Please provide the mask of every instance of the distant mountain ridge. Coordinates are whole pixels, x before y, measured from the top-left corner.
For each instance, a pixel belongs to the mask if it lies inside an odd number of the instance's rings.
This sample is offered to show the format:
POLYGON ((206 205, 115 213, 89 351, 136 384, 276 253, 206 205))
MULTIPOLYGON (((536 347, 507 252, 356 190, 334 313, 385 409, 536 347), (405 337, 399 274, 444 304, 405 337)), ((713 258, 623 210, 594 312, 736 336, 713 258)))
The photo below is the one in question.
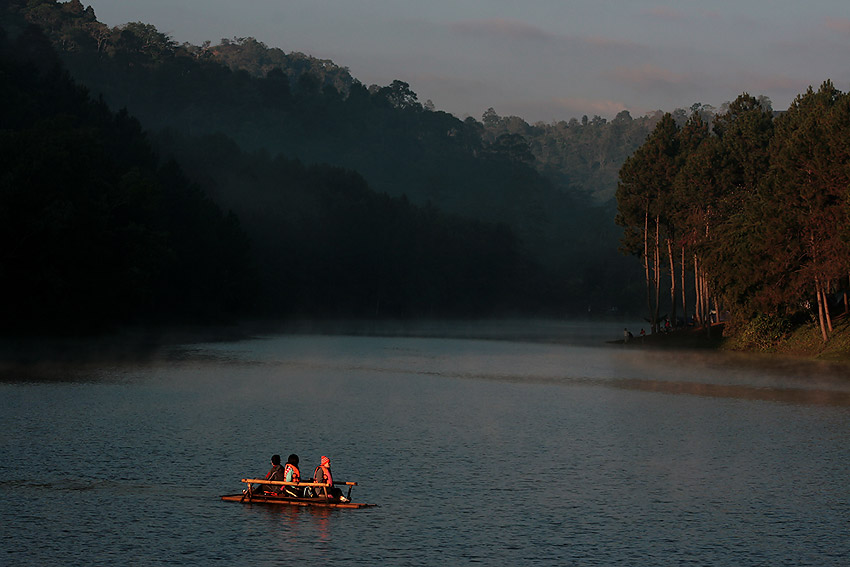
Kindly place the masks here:
MULTIPOLYGON (((251 36, 242 38, 222 39, 218 45, 212 47, 208 41, 201 46, 201 52, 208 51, 212 58, 225 64, 233 71, 243 70, 258 78, 264 78, 277 69, 281 71, 290 78, 292 87, 296 86, 303 75, 318 77, 322 87, 331 86, 345 97, 348 93, 351 87, 357 81, 352 77, 348 68, 340 66, 330 60, 319 59, 296 51, 286 53, 278 48, 271 48, 251 36)), ((193 46, 184 43, 185 49, 198 49, 193 46)))

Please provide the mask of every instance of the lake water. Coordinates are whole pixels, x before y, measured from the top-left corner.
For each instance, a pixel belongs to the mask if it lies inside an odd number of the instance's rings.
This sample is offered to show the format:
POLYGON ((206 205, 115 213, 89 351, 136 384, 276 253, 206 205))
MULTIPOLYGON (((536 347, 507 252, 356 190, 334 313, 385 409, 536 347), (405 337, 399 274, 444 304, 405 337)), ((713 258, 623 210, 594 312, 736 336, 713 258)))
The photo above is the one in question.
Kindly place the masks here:
POLYGON ((225 343, 181 345, 144 362, 68 364, 26 371, 6 368, 0 387, 0 563, 8 565, 458 565, 847 565, 850 554, 850 377, 846 366, 710 352, 669 352, 604 344, 622 330, 562 323, 524 332, 521 326, 488 334, 455 332, 451 338, 384 337, 289 334, 225 343), (323 454, 331 457, 335 479, 356 481, 352 499, 380 506, 362 510, 319 510, 224 503, 218 495, 242 491, 241 478, 266 474, 271 453, 298 453, 307 476, 323 454))

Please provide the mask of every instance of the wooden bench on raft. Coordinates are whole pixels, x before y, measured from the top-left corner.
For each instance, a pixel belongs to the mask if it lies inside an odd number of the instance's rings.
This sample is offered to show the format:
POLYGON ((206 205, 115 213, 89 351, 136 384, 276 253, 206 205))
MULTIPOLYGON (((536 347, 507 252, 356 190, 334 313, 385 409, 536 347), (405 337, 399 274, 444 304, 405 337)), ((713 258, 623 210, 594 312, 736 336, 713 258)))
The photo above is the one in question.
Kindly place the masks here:
MULTIPOLYGON (((258 484, 280 486, 289 486, 307 488, 305 487, 322 488, 329 488, 332 486, 328 483, 306 482, 297 482, 275 481, 271 481, 263 479, 241 479, 241 482, 251 484, 258 484)), ((347 497, 346 498, 350 500, 351 488, 358 485, 356 482, 334 482, 333 486, 349 486, 347 497)))

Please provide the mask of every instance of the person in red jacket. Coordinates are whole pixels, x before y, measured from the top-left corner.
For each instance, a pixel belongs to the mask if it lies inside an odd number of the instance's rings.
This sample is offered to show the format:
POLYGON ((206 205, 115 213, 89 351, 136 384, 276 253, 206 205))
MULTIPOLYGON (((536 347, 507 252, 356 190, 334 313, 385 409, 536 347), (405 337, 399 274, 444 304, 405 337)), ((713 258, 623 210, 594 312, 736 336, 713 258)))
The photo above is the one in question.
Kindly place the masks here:
MULTIPOLYGON (((284 468, 284 481, 289 482, 300 482, 300 472, 298 468, 299 459, 296 454, 291 454, 284 468)), ((303 493, 301 488, 294 486, 284 486, 282 491, 285 495, 295 497, 302 497, 303 493)))
POLYGON ((346 502, 347 500, 342 494, 341 490, 333 486, 333 480, 330 468, 330 459, 326 456, 321 456, 320 465, 315 469, 314 474, 313 481, 317 483, 325 483, 330 485, 327 487, 315 487, 315 493, 317 497, 324 498, 346 502))

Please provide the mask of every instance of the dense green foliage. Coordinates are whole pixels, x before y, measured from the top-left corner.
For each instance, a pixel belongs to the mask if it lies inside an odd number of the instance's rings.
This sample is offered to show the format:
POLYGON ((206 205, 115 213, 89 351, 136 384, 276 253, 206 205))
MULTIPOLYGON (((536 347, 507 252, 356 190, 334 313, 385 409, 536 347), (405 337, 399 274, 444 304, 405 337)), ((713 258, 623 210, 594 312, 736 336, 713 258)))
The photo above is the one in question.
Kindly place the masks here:
POLYGON ((251 240, 262 292, 253 296, 257 309, 267 315, 377 315, 526 313, 558 315, 624 311, 641 287, 634 266, 615 252, 617 235, 610 201, 593 185, 610 183, 611 160, 633 141, 644 121, 634 121, 631 135, 601 143, 608 130, 603 119, 543 128, 559 151, 560 164, 541 158, 541 143, 532 135, 498 131, 503 125, 456 118, 419 99, 404 81, 366 88, 341 67, 294 52, 286 54, 250 38, 223 39, 219 45, 180 45, 152 26, 138 22, 109 29, 78 1, 13 0, 7 8, 41 27, 76 80, 98 94, 112 109, 127 108, 150 131, 168 131, 153 138, 160 152, 186 161, 185 170, 217 204, 239 216, 251 240), (571 147, 597 155, 584 161, 587 175, 564 175, 571 147), (220 156, 213 165, 228 164, 230 171, 204 164, 200 150, 213 144, 233 151, 232 157, 220 156), (344 270, 339 251, 347 250, 361 260, 344 270), (375 227, 371 237, 353 234, 353 227, 375 227), (584 137, 581 145, 560 144, 561 139, 584 137), (389 249, 375 234, 399 240, 389 249), (272 194, 276 206, 263 210, 262 203, 272 194), (598 145, 619 146, 606 155, 598 145), (300 165, 330 163, 333 167, 300 165))
POLYGON ((740 350, 768 351, 780 343, 790 332, 792 328, 792 324, 789 318, 771 314, 759 314, 749 321, 742 324, 742 328, 738 329, 728 347, 740 350))
POLYGON ((840 291, 847 287, 850 238, 848 96, 827 83, 800 96, 787 112, 776 118, 766 99, 743 95, 720 110, 698 104, 686 111, 633 118, 625 111, 609 122, 599 117, 536 125, 488 110, 480 120, 460 119, 421 102, 405 81, 366 87, 333 62, 271 48, 250 37, 183 45, 141 21, 109 29, 78 1, 10 0, 6 6, 5 69, 1 214, 9 247, 2 260, 4 291, 26 299, 11 311, 10 326, 27 317, 69 321, 94 311, 93 322, 174 313, 191 318, 238 314, 359 316, 474 315, 501 313, 583 314, 628 306, 643 292, 654 330, 663 317, 706 323, 729 311, 740 330, 750 321, 784 321, 801 311, 819 319, 825 340, 840 291), (94 103, 65 77, 50 47, 23 20, 41 28, 72 76, 104 101, 94 103), (642 269, 615 254, 618 232, 611 221, 616 208, 621 250, 642 259, 642 269), (182 164, 159 161, 149 143, 161 154, 182 164), (130 112, 154 135, 147 138, 130 112))
POLYGON ((575 119, 549 124, 540 122, 530 125, 517 116, 501 117, 491 108, 484 113, 485 140, 492 144, 508 136, 521 137, 534 157, 534 165, 540 173, 558 185, 567 187, 582 194, 596 202, 605 203, 614 197, 619 170, 624 161, 644 142, 663 114, 659 111, 639 118, 632 118, 628 111, 622 111, 610 122, 598 116, 589 119, 585 115, 581 121, 575 119))
POLYGON ((547 280, 538 267, 531 265, 519 250, 518 241, 507 226, 453 218, 430 207, 416 207, 403 198, 394 198, 371 191, 361 176, 347 169, 307 165, 280 156, 273 158, 263 152, 243 153, 233 141, 221 135, 193 139, 191 144, 173 131, 160 134, 158 147, 172 155, 215 196, 215 200, 236 213, 246 225, 263 275, 260 311, 266 314, 312 316, 324 315, 368 317, 385 316, 475 316, 540 309, 547 304, 537 299, 547 280))
MULTIPOLYGON (((772 340, 764 325, 803 313, 819 320, 824 342, 831 329, 831 316, 842 298, 846 310, 850 253, 850 95, 839 92, 828 80, 817 91, 810 89, 796 99, 789 110, 776 117, 763 100, 743 94, 715 117, 711 129, 697 113, 681 129, 670 116, 661 121, 648 139, 622 167, 618 189, 619 222, 624 228, 624 251, 640 256, 645 263, 647 289, 658 290, 663 274, 670 277, 671 289, 684 283, 686 271, 695 275, 691 287, 697 293, 693 313, 698 321, 707 322, 712 311, 730 311, 732 326, 750 334, 764 331, 766 340, 772 340), (669 257, 669 269, 663 270, 664 256, 669 257), (754 318, 758 325, 746 325, 754 318)), ((649 310, 658 313, 659 296, 648 293, 649 310)))
MULTIPOLYGON (((599 118, 516 133, 500 131, 502 124, 457 118, 423 103, 404 81, 367 88, 331 62, 269 48, 252 38, 223 39, 219 45, 180 45, 149 25, 137 22, 110 29, 96 20, 94 12, 77 1, 15 0, 9 5, 43 28, 75 79, 97 93, 113 108, 127 108, 150 131, 169 130, 184 148, 170 144, 161 150, 191 161, 194 147, 205 147, 212 136, 224 135, 235 142, 236 158, 221 163, 250 162, 263 153, 270 157, 257 167, 274 169, 284 163, 327 164, 358 172, 371 190, 367 205, 350 209, 348 222, 364 226, 381 222, 384 201, 418 221, 406 224, 419 229, 416 247, 382 261, 424 262, 430 273, 441 272, 440 281, 421 277, 421 273, 399 265, 393 271, 409 279, 393 280, 392 295, 407 297, 406 303, 387 299, 380 306, 367 292, 355 292, 337 310, 335 301, 321 299, 319 286, 310 289, 302 305, 281 299, 278 303, 301 314, 323 305, 329 312, 426 313, 482 313, 500 310, 556 314, 594 314, 633 305, 641 284, 635 266, 616 254, 617 235, 610 197, 611 172, 617 159, 627 154, 651 119, 632 120, 624 115, 609 124, 599 118), (448 244, 468 261, 472 250, 479 250, 475 261, 435 264, 417 249, 444 250, 447 243, 436 234, 458 234, 448 244), (493 275, 491 280, 469 272, 473 266, 493 275), (470 294, 469 290, 486 282, 487 291, 470 294), (594 153, 593 157, 576 157, 576 152, 594 153), (564 173, 571 166, 582 173, 564 173)), ((309 233, 285 224, 304 212, 299 195, 326 190, 312 181, 301 182, 297 168, 281 166, 277 174, 279 209, 293 211, 274 220, 272 211, 263 211, 267 224, 286 227, 302 252, 323 250, 309 233)), ((275 262, 259 261, 264 290, 271 290, 282 277, 271 275, 271 267, 286 264, 273 252, 285 246, 242 218, 258 258, 275 258, 275 262)), ((253 208, 208 178, 201 184, 218 203, 242 216, 253 208)), ((312 263, 295 263, 277 270, 293 281, 329 281, 306 270, 330 266, 328 255, 312 263)), ((352 242, 336 219, 324 236, 352 242)), ((248 189, 244 178, 237 178, 248 201, 264 191, 257 187, 248 189)), ((359 251, 360 256, 378 256, 380 248, 359 251)), ((188 168, 193 179, 201 180, 202 168, 188 168)), ((323 211, 307 218, 340 218, 323 211)), ((367 261, 358 269, 373 270, 367 261)), ((323 208, 329 200, 314 199, 323 208)), ((222 172, 218 179, 235 178, 222 172)), ((170 137, 156 136, 157 144, 170 137)))
POLYGON ((93 101, 67 77, 50 45, 37 28, 5 14, 0 32, 0 199, 0 232, 4 244, 0 257, 0 293, 6 299, 0 324, 0 332, 55 331, 73 332, 97 330, 109 324, 133 321, 220 320, 240 310, 251 293, 251 268, 247 254, 247 241, 234 217, 225 215, 194 185, 188 182, 176 164, 158 162, 137 121, 123 113, 113 114, 103 103, 93 101))
POLYGON ((219 321, 234 317, 480 315, 539 312, 566 301, 568 288, 560 286, 524 252, 512 230, 505 224, 465 219, 370 190, 362 176, 340 167, 312 165, 259 151, 247 153, 225 135, 193 136, 166 130, 154 138, 159 153, 184 163, 160 162, 138 122, 123 110, 115 114, 72 82, 42 32, 14 12, 4 12, 2 21, 3 109, 0 136, 3 151, 0 211, 7 248, 0 261, 3 291, 15 300, 5 313, 1 332, 86 332, 114 324, 136 322, 219 321), (219 206, 232 212, 223 216, 219 206))

